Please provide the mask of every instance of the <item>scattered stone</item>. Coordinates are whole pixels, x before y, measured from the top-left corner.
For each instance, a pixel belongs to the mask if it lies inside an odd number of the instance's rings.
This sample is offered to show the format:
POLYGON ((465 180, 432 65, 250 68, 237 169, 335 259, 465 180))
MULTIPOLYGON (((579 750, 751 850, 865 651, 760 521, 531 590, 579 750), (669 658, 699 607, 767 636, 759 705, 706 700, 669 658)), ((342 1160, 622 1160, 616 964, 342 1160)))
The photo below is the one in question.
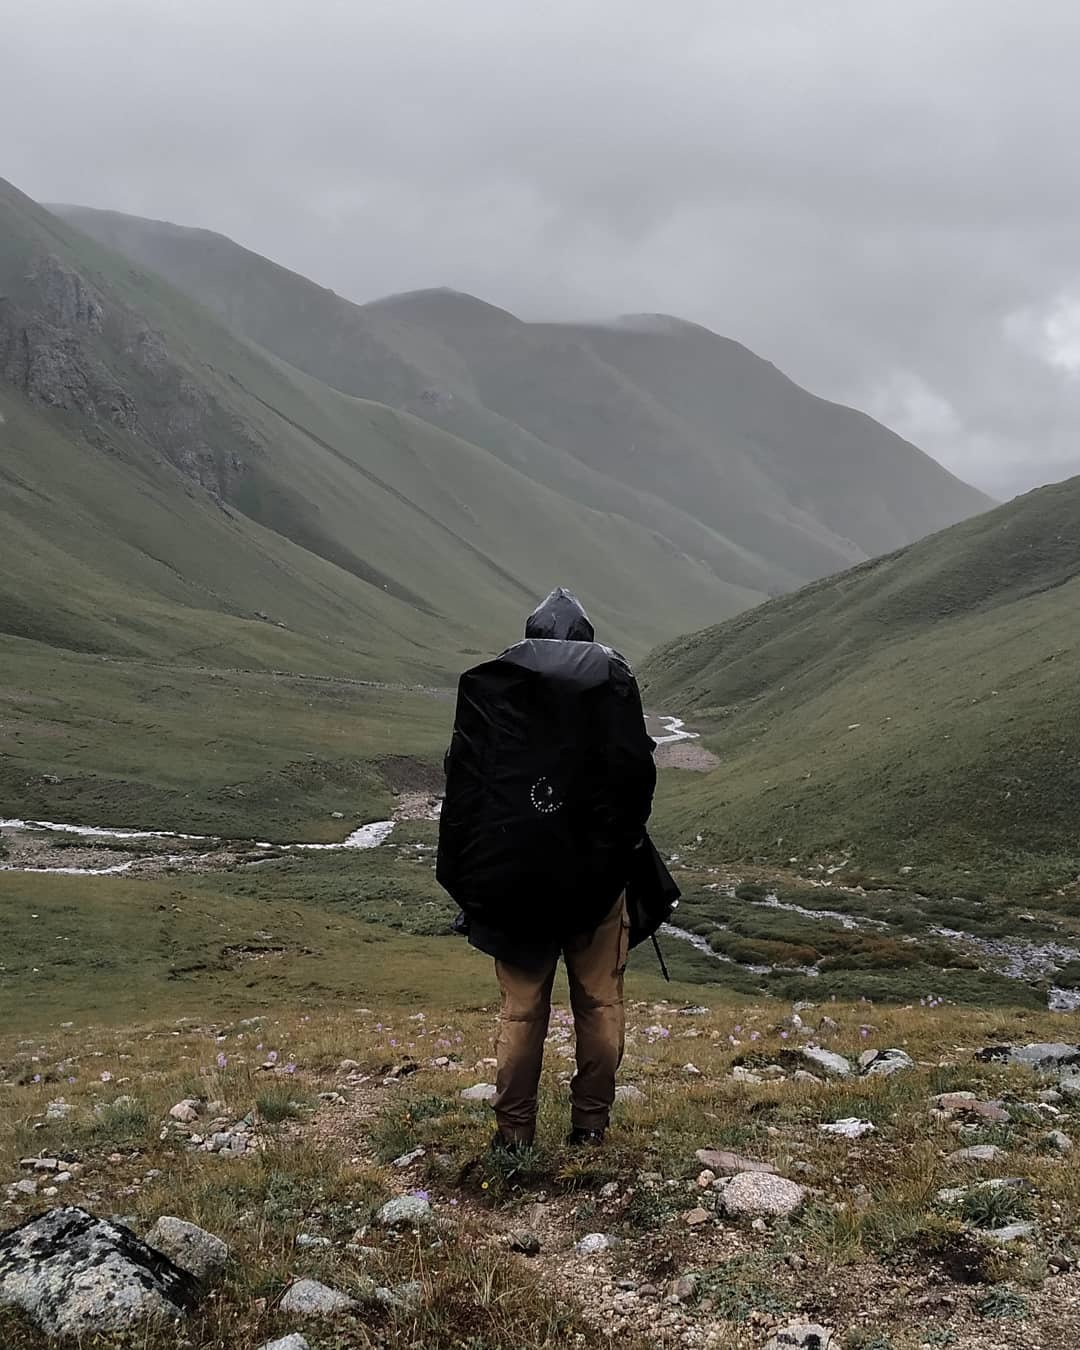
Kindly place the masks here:
POLYGON ((850 1063, 843 1055, 814 1046, 809 1046, 801 1049, 800 1053, 804 1059, 823 1071, 827 1076, 845 1078, 851 1076, 853 1071, 850 1063))
POLYGON ((60 1170, 60 1164, 58 1159, 54 1158, 43 1157, 32 1160, 33 1170, 43 1173, 55 1173, 60 1170))
POLYGON ((646 1094, 639 1088, 632 1084, 625 1084, 617 1087, 615 1091, 615 1102, 635 1105, 644 1103, 647 1099, 646 1094))
POLYGON ((805 1187, 780 1176, 757 1172, 743 1172, 727 1180, 718 1181, 717 1188, 723 1209, 730 1217, 784 1217, 794 1212, 804 1202, 807 1192, 805 1187))
POLYGON ((1006 1156, 1006 1151, 997 1145, 985 1144, 961 1149, 950 1154, 947 1160, 951 1162, 977 1163, 988 1163, 996 1161, 1006 1156))
POLYGON ((169 1117, 181 1123, 191 1124, 198 1119, 200 1103, 195 1099, 184 1099, 169 1109, 169 1117))
POLYGON ((425 1156, 426 1150, 424 1146, 417 1146, 417 1147, 393 1160, 393 1166, 400 1169, 406 1168, 410 1166, 421 1158, 425 1156))
POLYGON ((376 1216, 376 1221, 380 1226, 388 1228, 417 1227, 429 1223, 433 1217, 429 1201, 420 1195, 403 1195, 390 1200, 381 1207, 376 1216))
POLYGON ((890 1076, 898 1072, 910 1070, 915 1068, 915 1062, 907 1052, 898 1048, 890 1048, 881 1052, 868 1067, 865 1072, 871 1076, 890 1076))
POLYGON ((13 1196, 20 1195, 32 1196, 36 1195, 38 1184, 36 1180, 29 1178, 24 1178, 14 1183, 7 1188, 8 1194, 13 1196))
POLYGON ((591 1233, 584 1236, 575 1246, 575 1250, 579 1255, 586 1256, 596 1255, 611 1249, 619 1243, 617 1238, 606 1234, 598 1233, 591 1233))
POLYGON ((762 1084, 764 1080, 757 1074, 749 1070, 742 1066, 735 1066, 732 1070, 731 1076, 734 1081, 750 1085, 758 1085, 762 1084))
POLYGON ((799 1069, 794 1073, 793 1078, 795 1082, 806 1083, 816 1085, 821 1085, 823 1081, 822 1079, 805 1069, 799 1069))
POLYGON ((939 1109, 953 1113, 970 1115, 991 1123, 1008 1123, 1011 1117, 998 1101, 986 1102, 978 1100, 972 1093, 942 1094, 935 1099, 939 1109))
POLYGON ((831 1350, 836 1343, 832 1331, 820 1325, 811 1323, 795 1323, 778 1331, 767 1344, 765 1350, 831 1350))
POLYGON ((1007 1062, 1046 1072, 1050 1072, 1072 1066, 1080 1068, 1080 1046, 1066 1043, 1035 1043, 1024 1046, 1011 1046, 1003 1045, 988 1047, 976 1053, 976 1059, 983 1062, 1007 1062))
POLYGON ((875 1132, 875 1127, 871 1122, 862 1120, 856 1117, 842 1119, 834 1123, 820 1125, 818 1131, 854 1140, 861 1138, 870 1133, 875 1132))
POLYGON ((284 1313, 307 1317, 321 1317, 334 1315, 354 1309, 357 1305, 354 1300, 341 1292, 312 1279, 301 1279, 290 1286, 281 1299, 278 1308, 284 1313))
POLYGON ((1054 1130, 1047 1133, 1043 1138, 1047 1146, 1060 1153, 1067 1153, 1073 1150, 1073 1141, 1063 1130, 1054 1130))
POLYGON ((873 1049, 869 1049, 862 1052, 859 1056, 857 1061, 860 1072, 865 1072, 879 1057, 880 1051, 873 1049))
POLYGON ((302 1232, 296 1235, 295 1244, 298 1248, 306 1249, 330 1247, 332 1244, 330 1239, 324 1236, 302 1232))
POLYGON ((695 1182, 700 1189, 707 1189, 712 1186, 716 1179, 716 1173, 710 1169, 706 1168, 698 1176, 695 1182))
POLYGON ((691 1076, 701 1076, 701 1070, 696 1067, 693 1063, 689 1062, 683 1066, 683 1072, 691 1076))
POLYGON ((460 1097, 465 1100, 472 1101, 491 1101, 497 1094, 497 1088, 494 1084, 484 1083, 478 1083, 460 1092, 460 1097))
POLYGON ((1039 1091, 1036 1095, 1039 1101, 1046 1104, 1059 1105, 1065 1100, 1061 1092, 1053 1088, 1047 1088, 1039 1091))
POLYGON ((161 1216, 156 1222, 147 1236, 148 1245, 162 1251, 179 1266, 191 1272, 202 1283, 208 1283, 222 1271, 229 1258, 229 1247, 222 1239, 193 1224, 173 1216, 161 1216))
POLYGON ((832 1016, 825 1015, 821 1020, 818 1026, 818 1030, 819 1034, 828 1035, 838 1034, 841 1029, 840 1025, 832 1016))
POLYGON ((691 1301, 696 1297, 699 1287, 699 1280, 694 1275, 683 1275, 672 1280, 668 1288, 668 1295, 675 1303, 683 1303, 691 1301))
POLYGON ((417 1281, 409 1281, 392 1287, 379 1286, 374 1291, 374 1296, 376 1301, 385 1306, 406 1309, 414 1308, 421 1302, 423 1295, 423 1285, 417 1281))
POLYGON ((519 1230, 511 1235, 510 1244, 511 1251, 530 1257, 538 1255, 542 1248, 541 1240, 534 1232, 527 1230, 519 1230))
POLYGON ((700 1207, 695 1207, 685 1214, 684 1220, 688 1227, 695 1227, 705 1223, 709 1220, 710 1216, 709 1212, 700 1207))
POLYGON ((297 1333, 292 1333, 284 1337, 263 1344, 258 1350, 310 1350, 307 1340, 301 1335, 297 1333))
POLYGON ((977 1236, 996 1245, 1006 1245, 1033 1237, 1037 1231, 1033 1223, 1016 1223, 991 1230, 976 1230, 977 1236))
POLYGON ((776 1168, 770 1163, 752 1160, 727 1150, 701 1149, 695 1153, 696 1159, 705 1167, 720 1175, 732 1175, 753 1172, 768 1174, 776 1174, 776 1168))
POLYGON ((53 1122, 67 1119, 75 1110, 74 1105, 62 1099, 58 1099, 48 1102, 46 1109, 46 1121, 53 1122))
POLYGON ((701 1005, 694 1005, 679 1009, 679 1015, 686 1016, 707 1016, 710 1010, 706 1007, 701 1005))
POLYGON ((130 1230, 101 1219, 78 1207, 61 1207, 34 1218, 0 1235, 0 1304, 19 1307, 49 1336, 59 1336, 117 1330, 150 1318, 173 1318, 195 1306, 199 1284, 193 1275, 138 1239, 130 1230))
POLYGON ((354 1059, 342 1059, 337 1066, 338 1072, 345 1073, 355 1072, 361 1068, 360 1063, 354 1059))

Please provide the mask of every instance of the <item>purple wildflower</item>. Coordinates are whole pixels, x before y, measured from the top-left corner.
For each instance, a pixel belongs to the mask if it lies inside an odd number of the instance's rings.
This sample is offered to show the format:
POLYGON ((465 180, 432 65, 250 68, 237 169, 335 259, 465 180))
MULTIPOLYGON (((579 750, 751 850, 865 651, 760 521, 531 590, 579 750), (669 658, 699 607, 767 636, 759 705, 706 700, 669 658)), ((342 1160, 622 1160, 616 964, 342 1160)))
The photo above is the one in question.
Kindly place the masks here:
POLYGON ((289 1062, 284 1067, 284 1072, 288 1074, 293 1074, 296 1072, 297 1066, 294 1062, 289 1062))
POLYGON ((227 1057, 224 1053, 219 1052, 216 1058, 217 1066, 219 1070, 224 1070, 227 1066, 228 1061, 227 1057))

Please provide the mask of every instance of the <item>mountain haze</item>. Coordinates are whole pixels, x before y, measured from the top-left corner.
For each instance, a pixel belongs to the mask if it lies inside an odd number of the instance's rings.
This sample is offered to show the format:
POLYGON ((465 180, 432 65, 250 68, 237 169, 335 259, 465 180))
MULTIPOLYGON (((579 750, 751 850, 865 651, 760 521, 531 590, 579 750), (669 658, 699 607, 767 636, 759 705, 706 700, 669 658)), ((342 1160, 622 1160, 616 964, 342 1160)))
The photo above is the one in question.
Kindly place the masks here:
POLYGON ((988 500, 870 417, 810 395, 744 347, 695 325, 665 316, 636 316, 604 324, 534 324, 465 294, 444 290, 412 292, 357 306, 212 232, 66 205, 55 209, 78 227, 189 293, 236 331, 339 390, 401 408, 483 447, 537 481, 601 510, 617 512, 662 535, 725 581, 762 592, 783 590, 921 536, 988 507, 988 500))
POLYGON ((652 655, 643 673, 650 700, 695 714, 722 763, 704 779, 684 774, 667 807, 685 830, 700 829, 727 854, 853 856, 860 866, 915 867, 914 882, 927 882, 947 858, 948 885, 1038 886, 1074 880, 1080 867, 1074 808, 1080 794, 1080 529, 1080 477, 1033 493, 911 546, 665 646, 652 655))

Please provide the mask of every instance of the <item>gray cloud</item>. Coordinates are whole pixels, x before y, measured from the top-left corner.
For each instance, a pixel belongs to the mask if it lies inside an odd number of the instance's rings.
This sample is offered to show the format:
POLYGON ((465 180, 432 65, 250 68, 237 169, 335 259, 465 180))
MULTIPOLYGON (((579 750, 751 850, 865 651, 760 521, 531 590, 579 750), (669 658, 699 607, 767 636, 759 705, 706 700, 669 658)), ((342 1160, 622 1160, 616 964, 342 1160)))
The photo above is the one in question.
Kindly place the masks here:
POLYGON ((1010 0, 819 0, 811 6, 784 0, 588 0, 185 0, 0 0, 6 71, 0 85, 0 124, 12 129, 0 171, 38 199, 82 202, 215 228, 357 300, 428 284, 457 286, 530 317, 591 317, 638 310, 672 311, 742 340, 816 391, 866 407, 968 478, 1001 496, 1080 469, 1080 180, 1072 173, 1071 132, 1080 119, 1080 10, 1069 0, 1020 7, 1010 0))

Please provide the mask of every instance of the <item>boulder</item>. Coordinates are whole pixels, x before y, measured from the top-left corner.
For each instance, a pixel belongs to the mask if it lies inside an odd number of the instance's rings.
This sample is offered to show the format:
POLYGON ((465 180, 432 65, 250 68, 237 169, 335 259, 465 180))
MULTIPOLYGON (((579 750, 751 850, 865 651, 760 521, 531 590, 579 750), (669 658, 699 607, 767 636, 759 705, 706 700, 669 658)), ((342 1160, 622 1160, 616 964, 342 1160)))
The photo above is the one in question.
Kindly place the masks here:
POLYGON ((1070 1137, 1063 1131, 1059 1129, 1048 1132, 1043 1138, 1044 1142, 1048 1148, 1060 1153, 1067 1153, 1072 1151, 1074 1145, 1070 1137))
POLYGON ((279 1307, 282 1312, 304 1317, 326 1317, 349 1311, 357 1306, 354 1300, 341 1292, 312 1279, 301 1279, 290 1286, 280 1301, 279 1307))
POLYGON ((0 1235, 0 1304, 21 1308, 47 1336, 90 1334, 118 1330, 152 1318, 175 1318, 193 1307, 200 1291, 196 1277, 142 1241, 129 1229, 99 1218, 79 1207, 61 1207, 36 1217, 0 1235))
POLYGON ((910 1070, 915 1068, 915 1062, 904 1050, 897 1048, 890 1048, 881 1052, 865 1070, 867 1076, 890 1076, 898 1072, 910 1070))
POLYGON ((853 1072, 850 1062, 843 1055, 814 1046, 806 1046, 800 1052, 803 1058, 830 1077, 846 1078, 851 1076, 853 1072))
POLYGON ((386 1202, 379 1210, 376 1216, 376 1223, 382 1227, 394 1229, 408 1227, 418 1227, 429 1223, 433 1217, 429 1201, 421 1195, 403 1195, 386 1202))
POLYGON ((222 1272, 229 1258, 229 1247, 222 1239, 191 1223, 173 1216, 162 1216, 156 1222, 147 1237, 148 1244, 166 1254, 179 1266, 195 1275, 201 1283, 208 1283, 222 1272))
POLYGON ((753 1172, 768 1174, 776 1174, 776 1169, 772 1164, 749 1159, 728 1150, 700 1149, 695 1154, 696 1159, 705 1167, 720 1175, 732 1175, 753 1172))
POLYGON ((744 1172, 726 1180, 716 1182, 721 1206, 730 1217, 786 1217, 800 1207, 807 1195, 806 1188, 781 1176, 757 1172, 744 1172))

